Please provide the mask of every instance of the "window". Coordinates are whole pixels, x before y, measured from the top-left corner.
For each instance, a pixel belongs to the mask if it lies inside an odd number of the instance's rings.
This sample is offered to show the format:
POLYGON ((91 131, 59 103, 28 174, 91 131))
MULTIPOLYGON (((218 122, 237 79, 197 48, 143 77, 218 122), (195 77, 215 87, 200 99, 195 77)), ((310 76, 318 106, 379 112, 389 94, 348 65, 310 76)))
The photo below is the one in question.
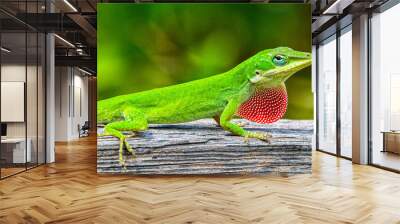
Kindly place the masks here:
POLYGON ((400 6, 399 4, 379 14, 375 14, 371 19, 371 92, 370 105, 371 134, 372 146, 370 155, 372 164, 381 166, 396 170, 400 170, 400 102, 399 98, 400 94, 400 70, 398 53, 400 49, 399 41, 400 37, 400 29, 397 22, 400 21, 400 6))
POLYGON ((352 156, 352 35, 351 26, 348 27, 341 31, 340 42, 340 107, 340 155, 349 158, 353 157, 352 156))
MULTIPOLYGON (((1 49, 0 66, 0 88, 1 96, 0 98, 1 124, 0 165, 0 178, 4 178, 37 166, 41 164, 45 163, 45 60, 46 56, 45 51, 45 35, 21 22, 18 21, 6 14, 0 13, 0 17, 8 21, 13 23, 11 28, 7 23, 0 23, 0 45, 1 49)), ((19 2, 18 6, 25 12, 32 13, 36 13, 44 2, 36 1, 34 2, 19 2)), ((5 3, 1 2, 0 6, 5 3)))
POLYGON ((332 153, 336 153, 336 83, 336 36, 333 36, 318 46, 318 53, 318 97, 318 149, 321 150, 332 153))

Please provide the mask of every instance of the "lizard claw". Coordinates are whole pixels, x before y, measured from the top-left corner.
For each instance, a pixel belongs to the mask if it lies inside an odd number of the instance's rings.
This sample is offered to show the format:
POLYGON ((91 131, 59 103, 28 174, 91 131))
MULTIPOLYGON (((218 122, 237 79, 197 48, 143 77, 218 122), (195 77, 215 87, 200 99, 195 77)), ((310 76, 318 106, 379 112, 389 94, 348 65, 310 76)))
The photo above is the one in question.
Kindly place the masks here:
POLYGON ((244 138, 244 141, 247 145, 249 142, 249 136, 246 135, 244 138))
POLYGON ((124 145, 127 150, 127 151, 131 153, 134 158, 135 156, 135 152, 134 150, 127 141, 126 138, 121 138, 120 141, 119 157, 119 161, 120 165, 124 167, 125 171, 126 169, 126 161, 123 156, 123 151, 124 145))
POLYGON ((258 134, 257 138, 268 143, 271 143, 270 138, 271 137, 273 137, 268 133, 256 133, 258 134))
POLYGON ((135 151, 134 150, 130 144, 128 143, 126 139, 124 139, 124 144, 128 152, 130 152, 133 157, 136 157, 135 151))
POLYGON ((126 135, 125 136, 126 138, 130 138, 135 137, 138 135, 134 132, 130 133, 132 134, 126 135))
POLYGON ((239 127, 243 127, 247 125, 247 122, 242 121, 235 124, 239 126, 239 127))
POLYGON ((252 132, 250 133, 246 136, 244 137, 247 138, 254 138, 264 141, 268 143, 271 143, 270 139, 272 136, 271 134, 267 133, 256 132, 252 132))

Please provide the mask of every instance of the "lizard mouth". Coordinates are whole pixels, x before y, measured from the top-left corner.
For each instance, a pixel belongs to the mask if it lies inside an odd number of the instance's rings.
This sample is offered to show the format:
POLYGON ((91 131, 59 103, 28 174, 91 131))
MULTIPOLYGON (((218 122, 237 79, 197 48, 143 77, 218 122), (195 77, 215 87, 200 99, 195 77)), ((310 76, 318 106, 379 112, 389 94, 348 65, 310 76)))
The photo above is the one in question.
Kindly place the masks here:
POLYGON ((311 65, 311 60, 312 59, 309 58, 305 59, 296 59, 289 64, 289 65, 282 67, 277 67, 255 76, 249 80, 252 83, 257 83, 262 80, 266 78, 274 78, 278 79, 282 81, 286 81, 290 76, 303 69, 311 65))
POLYGON ((276 68, 265 72, 265 73, 262 74, 263 77, 269 77, 278 75, 283 76, 291 75, 311 65, 311 59, 300 59, 302 60, 297 60, 286 66, 281 68, 279 67, 276 68))

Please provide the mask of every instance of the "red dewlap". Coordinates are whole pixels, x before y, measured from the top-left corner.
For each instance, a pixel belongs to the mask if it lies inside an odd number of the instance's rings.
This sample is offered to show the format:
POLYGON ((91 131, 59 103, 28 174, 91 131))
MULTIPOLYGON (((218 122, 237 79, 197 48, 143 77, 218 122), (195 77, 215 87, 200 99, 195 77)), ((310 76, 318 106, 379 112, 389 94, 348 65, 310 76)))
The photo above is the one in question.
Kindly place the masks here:
POLYGON ((254 122, 261 123, 272 123, 277 121, 284 116, 287 108, 287 95, 286 88, 283 86, 273 88, 269 88, 256 90, 254 94, 245 102, 240 106, 237 112, 237 115, 243 118, 254 122))

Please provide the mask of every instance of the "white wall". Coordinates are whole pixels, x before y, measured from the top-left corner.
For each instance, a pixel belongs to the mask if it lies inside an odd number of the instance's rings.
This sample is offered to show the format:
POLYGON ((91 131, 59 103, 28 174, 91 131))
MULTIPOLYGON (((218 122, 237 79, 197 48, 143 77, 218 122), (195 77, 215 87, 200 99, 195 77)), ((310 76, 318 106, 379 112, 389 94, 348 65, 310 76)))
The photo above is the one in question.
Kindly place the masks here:
MULTIPOLYGON (((26 69, 25 64, 21 65, 17 64, 5 64, 1 66, 1 81, 7 82, 10 81, 26 82, 25 78, 26 74, 26 69)), ((7 133, 8 137, 25 137, 25 122, 7 122, 7 133)), ((27 102, 30 103, 34 101, 33 98, 36 98, 36 89, 28 88, 27 97, 28 97, 27 102)), ((27 113, 28 122, 35 121, 36 124, 36 116, 38 115, 31 113, 27 113)), ((27 69, 29 75, 34 71, 36 75, 36 67, 28 66, 27 69)), ((31 79, 29 85, 36 85, 36 80, 33 84, 31 79)), ((34 105, 30 105, 31 107, 34 106, 36 109, 36 100, 34 105)), ((5 110, 8 108, 1 108, 1 110, 5 110)), ((28 125, 28 128, 34 126, 32 125, 28 125)), ((35 128, 36 130, 36 125, 35 128)))
POLYGON ((71 120, 72 132, 72 136, 78 136, 79 134, 78 130, 77 128, 78 124, 83 125, 85 121, 88 121, 88 79, 86 76, 82 76, 82 73, 79 73, 79 75, 74 74, 74 93, 73 91, 74 97, 73 95, 74 103, 74 108, 72 108, 73 119, 71 120))
POLYGON ((68 67, 56 67, 55 70, 55 141, 66 141, 68 138, 69 127, 68 122, 69 113, 68 110, 69 106, 68 102, 69 98, 68 94, 68 90, 70 82, 70 77, 66 74, 68 74, 68 67))
POLYGON ((55 139, 57 141, 67 141, 79 138, 78 125, 83 125, 88 119, 88 78, 81 72, 75 68, 69 67, 56 67, 56 80, 55 87, 56 85, 55 98, 55 139))

